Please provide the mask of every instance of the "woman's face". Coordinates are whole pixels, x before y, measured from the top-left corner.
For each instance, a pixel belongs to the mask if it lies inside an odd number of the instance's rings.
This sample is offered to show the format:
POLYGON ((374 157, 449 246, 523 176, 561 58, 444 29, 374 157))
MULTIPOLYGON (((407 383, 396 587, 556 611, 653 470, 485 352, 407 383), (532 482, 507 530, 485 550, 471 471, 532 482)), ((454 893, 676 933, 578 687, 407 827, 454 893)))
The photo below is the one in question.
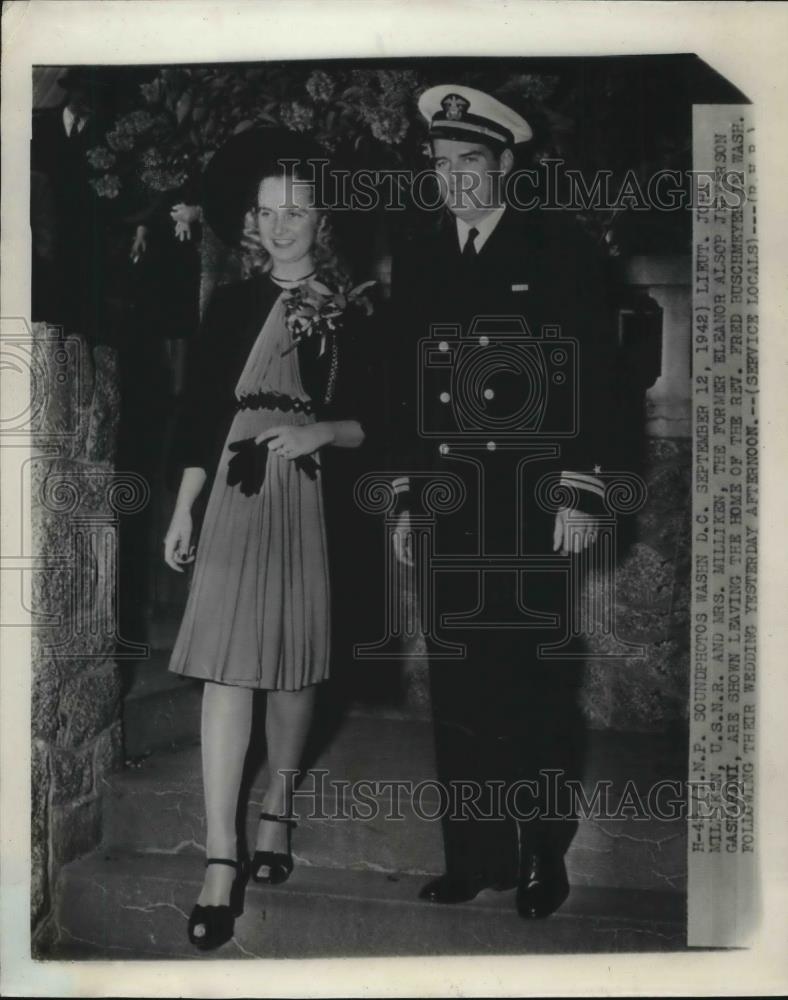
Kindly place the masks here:
POLYGON ((259 186, 257 201, 257 225, 262 244, 274 262, 274 270, 281 274, 283 270, 302 270, 294 265, 311 263, 311 256, 320 220, 320 214, 314 206, 314 191, 311 185, 281 175, 264 178, 259 186))

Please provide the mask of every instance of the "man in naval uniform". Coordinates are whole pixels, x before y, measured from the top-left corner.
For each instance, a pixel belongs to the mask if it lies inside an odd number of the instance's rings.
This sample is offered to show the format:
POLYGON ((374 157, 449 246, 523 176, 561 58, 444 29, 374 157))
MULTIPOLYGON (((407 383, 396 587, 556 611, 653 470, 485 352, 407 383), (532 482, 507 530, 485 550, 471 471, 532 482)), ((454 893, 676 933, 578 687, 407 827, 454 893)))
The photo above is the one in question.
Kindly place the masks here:
POLYGON ((463 486, 465 499, 453 513, 436 515, 436 553, 488 564, 488 571, 444 567, 420 602, 433 604, 428 639, 438 778, 450 793, 443 821, 446 873, 423 887, 420 898, 441 904, 470 900, 485 888, 517 888, 517 911, 525 918, 548 916, 570 893, 563 856, 575 829, 563 782, 581 775, 584 730, 577 702, 579 660, 539 657, 539 643, 561 644, 566 618, 567 574, 550 570, 551 559, 565 565, 594 543, 604 486, 599 473, 611 461, 606 402, 612 367, 611 330, 597 250, 563 212, 521 209, 503 196, 517 145, 532 138, 527 121, 484 92, 457 85, 433 86, 421 96, 418 107, 429 124, 429 149, 446 208, 438 226, 395 250, 392 277, 395 364, 392 368, 396 469, 416 474, 394 479, 399 513, 394 545, 401 562, 413 563, 411 527, 425 508, 424 484, 450 472, 463 486), (548 472, 565 488, 566 505, 557 509, 537 500, 537 483, 548 472), (500 565, 505 556, 540 556, 541 566, 521 574, 500 565), (464 655, 447 654, 447 643, 462 643, 464 655), (420 354, 419 341, 431 337, 432 349, 420 354), (445 614, 465 619, 442 627, 445 614))

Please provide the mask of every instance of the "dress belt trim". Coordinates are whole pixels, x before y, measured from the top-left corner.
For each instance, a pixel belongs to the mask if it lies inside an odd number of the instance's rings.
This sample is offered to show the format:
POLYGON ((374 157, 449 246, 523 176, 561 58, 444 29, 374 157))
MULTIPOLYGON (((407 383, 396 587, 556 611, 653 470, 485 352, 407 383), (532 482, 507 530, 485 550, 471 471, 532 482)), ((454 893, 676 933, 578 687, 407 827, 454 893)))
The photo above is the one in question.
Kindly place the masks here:
POLYGON ((276 409, 286 412, 292 411, 298 413, 302 412, 308 415, 315 413, 315 409, 311 400, 304 400, 281 393, 260 391, 261 392, 245 394, 239 397, 236 404, 237 410, 256 409, 276 409))

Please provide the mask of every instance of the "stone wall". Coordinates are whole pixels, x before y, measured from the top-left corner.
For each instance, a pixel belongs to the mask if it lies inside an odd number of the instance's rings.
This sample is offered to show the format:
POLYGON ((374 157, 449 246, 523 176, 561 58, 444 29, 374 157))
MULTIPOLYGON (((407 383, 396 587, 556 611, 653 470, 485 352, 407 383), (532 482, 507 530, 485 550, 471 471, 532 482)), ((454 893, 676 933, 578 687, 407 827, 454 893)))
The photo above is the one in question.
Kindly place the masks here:
MULTIPOLYGON (((616 632, 621 639, 644 645, 644 656, 624 660, 592 658, 587 663, 582 703, 590 726, 641 731, 665 731, 685 724, 687 717, 690 660, 691 474, 691 259, 684 255, 630 258, 625 269, 628 287, 649 296, 662 309, 662 336, 659 371, 646 391, 644 404, 645 436, 641 471, 648 492, 642 509, 622 525, 626 536, 615 575, 616 632)), ((591 640, 592 654, 610 653, 611 641, 603 636, 591 640)))
POLYGON ((612 637, 598 634, 588 640, 591 656, 587 662, 581 700, 585 717, 592 728, 661 732, 683 724, 687 717, 690 650, 689 634, 691 530, 690 493, 691 443, 688 439, 651 437, 647 441, 644 474, 647 491, 646 503, 625 528, 618 565, 606 585, 614 587, 615 629, 617 639, 644 646, 643 656, 621 658, 610 655, 616 645, 612 637))
POLYGON ((32 895, 31 916, 34 951, 47 947, 53 891, 60 866, 96 847, 101 835, 100 801, 103 778, 122 763, 119 672, 114 660, 118 640, 114 618, 116 574, 117 515, 119 511, 141 499, 139 484, 119 482, 112 468, 119 406, 115 352, 104 345, 91 349, 78 338, 61 339, 55 329, 36 323, 31 344, 31 372, 30 549, 36 561, 32 579, 32 895))

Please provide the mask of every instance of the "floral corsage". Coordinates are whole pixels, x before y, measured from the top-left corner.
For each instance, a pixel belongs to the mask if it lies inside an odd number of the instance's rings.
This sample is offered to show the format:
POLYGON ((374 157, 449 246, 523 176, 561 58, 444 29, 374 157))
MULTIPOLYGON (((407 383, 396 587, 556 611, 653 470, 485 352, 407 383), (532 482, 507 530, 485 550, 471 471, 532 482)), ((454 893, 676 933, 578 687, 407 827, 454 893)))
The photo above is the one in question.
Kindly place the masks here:
POLYGON ((293 350, 304 339, 315 336, 321 338, 321 355, 325 347, 326 338, 338 329, 340 319, 350 306, 362 309, 366 316, 372 315, 373 306, 365 292, 377 282, 370 280, 352 288, 346 285, 334 291, 316 279, 310 279, 285 292, 283 296, 286 325, 292 336, 292 344, 283 351, 283 356, 293 350))

